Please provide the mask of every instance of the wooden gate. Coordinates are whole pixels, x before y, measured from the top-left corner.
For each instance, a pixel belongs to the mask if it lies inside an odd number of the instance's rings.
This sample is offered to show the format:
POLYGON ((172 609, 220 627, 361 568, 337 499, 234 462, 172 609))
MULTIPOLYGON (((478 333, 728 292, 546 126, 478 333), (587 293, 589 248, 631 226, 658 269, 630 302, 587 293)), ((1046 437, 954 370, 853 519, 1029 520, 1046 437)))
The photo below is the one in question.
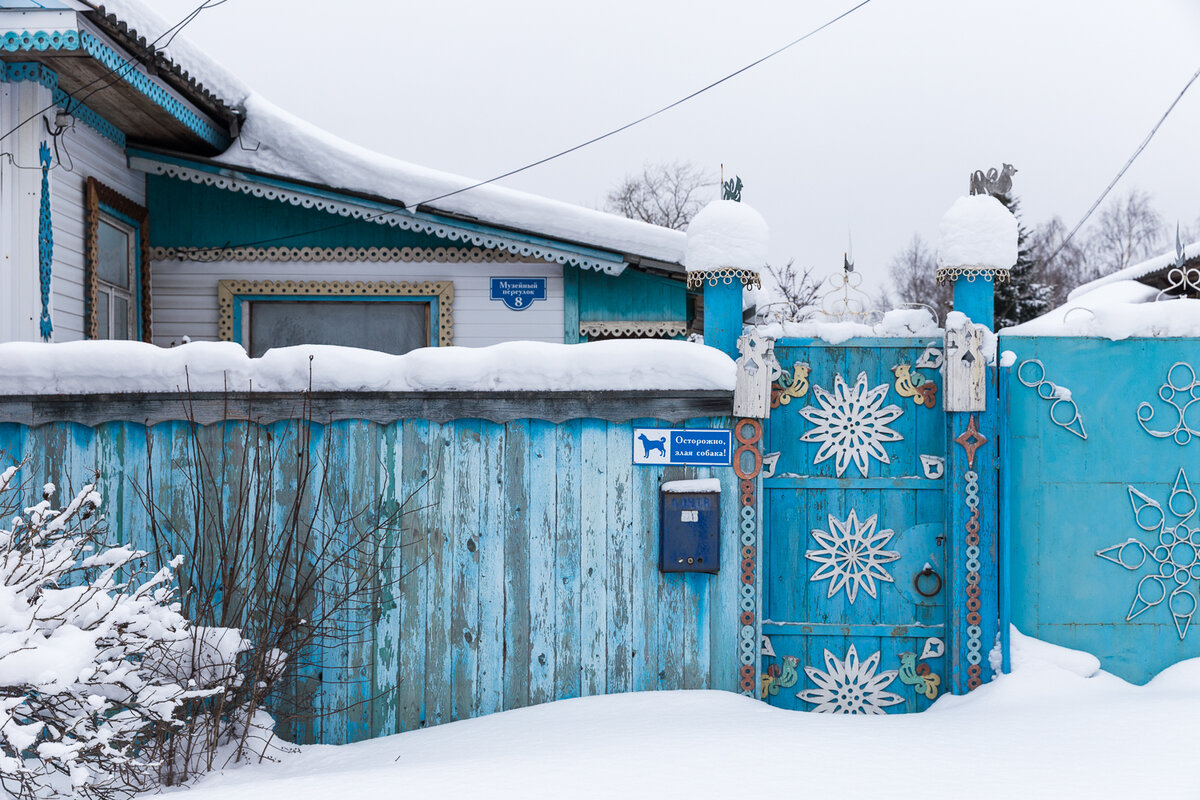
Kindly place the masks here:
POLYGON ((950 552, 945 531, 947 426, 942 406, 941 339, 857 339, 845 345, 787 338, 776 343, 774 352, 783 372, 772 393, 772 408, 764 426, 762 487, 761 626, 760 695, 771 704, 787 708, 842 713, 890 713, 924 710, 947 686, 949 630, 950 552))

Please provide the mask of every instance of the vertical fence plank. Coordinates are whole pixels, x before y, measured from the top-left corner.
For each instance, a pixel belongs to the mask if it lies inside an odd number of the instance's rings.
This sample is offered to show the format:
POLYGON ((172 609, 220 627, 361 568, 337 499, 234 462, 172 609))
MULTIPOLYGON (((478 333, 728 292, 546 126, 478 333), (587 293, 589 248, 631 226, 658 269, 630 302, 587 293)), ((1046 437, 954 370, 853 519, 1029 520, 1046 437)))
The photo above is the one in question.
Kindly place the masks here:
MULTIPOLYGON (((633 629, 632 644, 632 691, 645 691, 657 688, 659 668, 658 632, 660 623, 659 610, 659 586, 661 575, 658 570, 659 526, 660 503, 659 496, 661 467, 633 466, 630 492, 632 575, 631 617, 633 629)), ((653 420, 636 420, 629 423, 631 428, 653 426, 653 420)))
POLYGON ((501 525, 504 541, 504 653, 503 708, 508 709, 529 705, 530 664, 529 659, 530 633, 529 562, 530 520, 528 512, 529 496, 528 458, 530 441, 528 420, 514 420, 505 424, 504 472, 503 485, 505 518, 501 525))
POLYGON ((633 637, 631 608, 633 593, 632 517, 630 512, 632 459, 631 429, 624 423, 609 423, 607 431, 607 462, 606 475, 608 483, 607 511, 608 545, 607 574, 607 692, 631 691, 632 687, 632 645, 633 637))
POLYGON ((455 425, 454 447, 457 452, 453 474, 455 497, 452 531, 454 553, 452 607, 452 647, 453 719, 464 719, 475 715, 479 702, 478 679, 478 653, 480 630, 479 576, 480 572, 480 500, 482 491, 481 462, 481 424, 479 420, 460 420, 455 425))
POLYGON ((451 653, 457 641, 452 633, 453 625, 452 593, 454 568, 452 542, 452 534, 456 503, 458 499, 454 477, 456 451, 453 423, 431 425, 429 443, 432 461, 429 486, 426 493, 432 506, 426 510, 431 520, 427 530, 427 539, 430 548, 426 574, 425 588, 428 598, 428 627, 426 669, 426 725, 451 721, 454 692, 451 653))
POLYGON ((554 573, 556 654, 555 698, 578 697, 581 692, 581 540, 581 497, 583 481, 581 475, 581 421, 572 419, 556 427, 555 435, 557 442, 555 512, 556 516, 555 565, 554 573))
POLYGON ((508 524, 504 488, 505 427, 484 421, 481 425, 482 467, 481 471, 482 503, 481 508, 479 586, 480 624, 479 647, 479 685, 478 712, 484 714, 500 711, 503 707, 504 630, 505 616, 504 598, 505 578, 505 531, 508 524))
POLYGON ((404 499, 400 483, 403 453, 403 426, 393 422, 382 429, 377 473, 381 494, 393 516, 388 530, 382 533, 383 545, 379 554, 379 582, 378 605, 373 641, 374 651, 374 675, 372 683, 375 696, 372 706, 372 725, 375 736, 386 736, 397 732, 397 712, 400 675, 399 668, 399 646, 400 624, 399 597, 405 589, 403 571, 404 516, 394 516, 403 513, 404 499))
POLYGON ((530 422, 530 440, 528 470, 529 525, 529 554, 528 558, 530 634, 528 653, 529 661, 529 703, 543 703, 554 699, 557 664, 557 649, 555 631, 556 607, 555 575, 556 535, 557 442, 554 424, 536 420, 530 422))
POLYGON ((607 621, 606 617, 608 528, 607 523, 607 425, 602 421, 590 419, 582 421, 581 435, 581 695, 604 694, 607 689, 607 621))
POLYGON ((398 690, 398 726, 401 731, 414 729, 425 725, 426 633, 427 598, 423 589, 427 574, 430 549, 427 505, 431 498, 426 489, 428 470, 429 423, 422 420, 406 420, 403 425, 403 446, 401 483, 404 500, 415 510, 405 517, 405 544, 402 557, 403 573, 400 596, 401 621, 398 690))

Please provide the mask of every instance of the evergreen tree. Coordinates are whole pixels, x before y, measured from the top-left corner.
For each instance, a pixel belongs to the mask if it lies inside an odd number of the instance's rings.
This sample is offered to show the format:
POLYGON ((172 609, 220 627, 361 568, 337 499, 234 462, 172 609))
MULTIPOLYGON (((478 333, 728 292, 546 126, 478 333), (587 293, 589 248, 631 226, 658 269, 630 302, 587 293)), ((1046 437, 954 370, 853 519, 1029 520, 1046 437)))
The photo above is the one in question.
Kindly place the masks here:
POLYGON ((994 299, 995 329, 1013 326, 1032 319, 1051 310, 1053 289, 1052 285, 1039 281, 1038 263, 1032 256, 1029 232, 1021 221, 1018 199, 1004 194, 994 195, 1018 220, 1018 258, 1010 273, 1009 281, 995 284, 994 299))

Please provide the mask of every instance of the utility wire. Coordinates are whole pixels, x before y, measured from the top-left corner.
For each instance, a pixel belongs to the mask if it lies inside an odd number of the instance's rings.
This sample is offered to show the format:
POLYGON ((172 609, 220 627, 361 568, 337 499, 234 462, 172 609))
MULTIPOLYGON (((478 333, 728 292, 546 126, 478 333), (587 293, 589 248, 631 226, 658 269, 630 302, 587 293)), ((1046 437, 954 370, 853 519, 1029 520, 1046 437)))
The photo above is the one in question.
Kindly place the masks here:
POLYGON ((1044 263, 1049 265, 1063 251, 1074 236, 1096 210, 1107 196, 1146 147, 1187 91, 1200 76, 1199 68, 1184 86, 1141 143, 1081 219, 1068 234, 1059 246, 1044 263))
MULTIPOLYGON (((165 37, 170 36, 165 48, 183 28, 189 24, 204 10, 215 7, 229 1, 227 0, 206 0, 194 9, 179 22, 171 26, 147 46, 153 48, 165 37)), ((110 69, 77 89, 76 94, 98 83, 107 80, 115 74, 133 65, 134 61, 130 59, 121 59, 122 63, 110 69)), ((56 107, 57 103, 52 103, 26 118, 0 136, 0 142, 7 138, 29 122, 56 107)), ((105 88, 112 83, 106 83, 81 98, 77 98, 72 94, 68 92, 68 110, 73 103, 81 103, 96 92, 105 88)))
POLYGON ((417 203, 398 206, 370 215, 322 227, 276 237, 238 244, 228 243, 220 247, 214 246, 197 249, 204 251, 222 250, 234 247, 250 247, 282 241, 341 228, 359 221, 374 221, 397 213, 405 209, 415 211, 421 206, 487 185, 547 163, 613 136, 666 112, 722 84, 801 43, 869 4, 873 0, 862 0, 858 4, 786 44, 748 64, 671 103, 621 126, 557 153, 489 178, 417 203))

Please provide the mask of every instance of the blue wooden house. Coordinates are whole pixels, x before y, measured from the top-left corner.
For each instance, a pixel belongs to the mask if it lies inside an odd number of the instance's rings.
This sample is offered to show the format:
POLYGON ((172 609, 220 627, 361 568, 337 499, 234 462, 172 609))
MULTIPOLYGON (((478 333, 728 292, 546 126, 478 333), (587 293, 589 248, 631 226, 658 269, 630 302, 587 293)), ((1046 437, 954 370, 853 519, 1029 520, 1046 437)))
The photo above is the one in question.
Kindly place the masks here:
POLYGON ((315 129, 247 91, 235 78, 182 42, 166 53, 154 48, 159 22, 137 3, 117 3, 117 12, 80 0, 0 0, 0 337, 0 341, 125 338, 167 345, 185 340, 233 340, 256 355, 275 345, 309 342, 354 345, 400 353, 421 346, 484 345, 517 338, 567 343, 614 337, 683 337, 695 324, 680 263, 685 242, 681 233, 492 185, 459 192, 474 181, 372 154, 315 129))

